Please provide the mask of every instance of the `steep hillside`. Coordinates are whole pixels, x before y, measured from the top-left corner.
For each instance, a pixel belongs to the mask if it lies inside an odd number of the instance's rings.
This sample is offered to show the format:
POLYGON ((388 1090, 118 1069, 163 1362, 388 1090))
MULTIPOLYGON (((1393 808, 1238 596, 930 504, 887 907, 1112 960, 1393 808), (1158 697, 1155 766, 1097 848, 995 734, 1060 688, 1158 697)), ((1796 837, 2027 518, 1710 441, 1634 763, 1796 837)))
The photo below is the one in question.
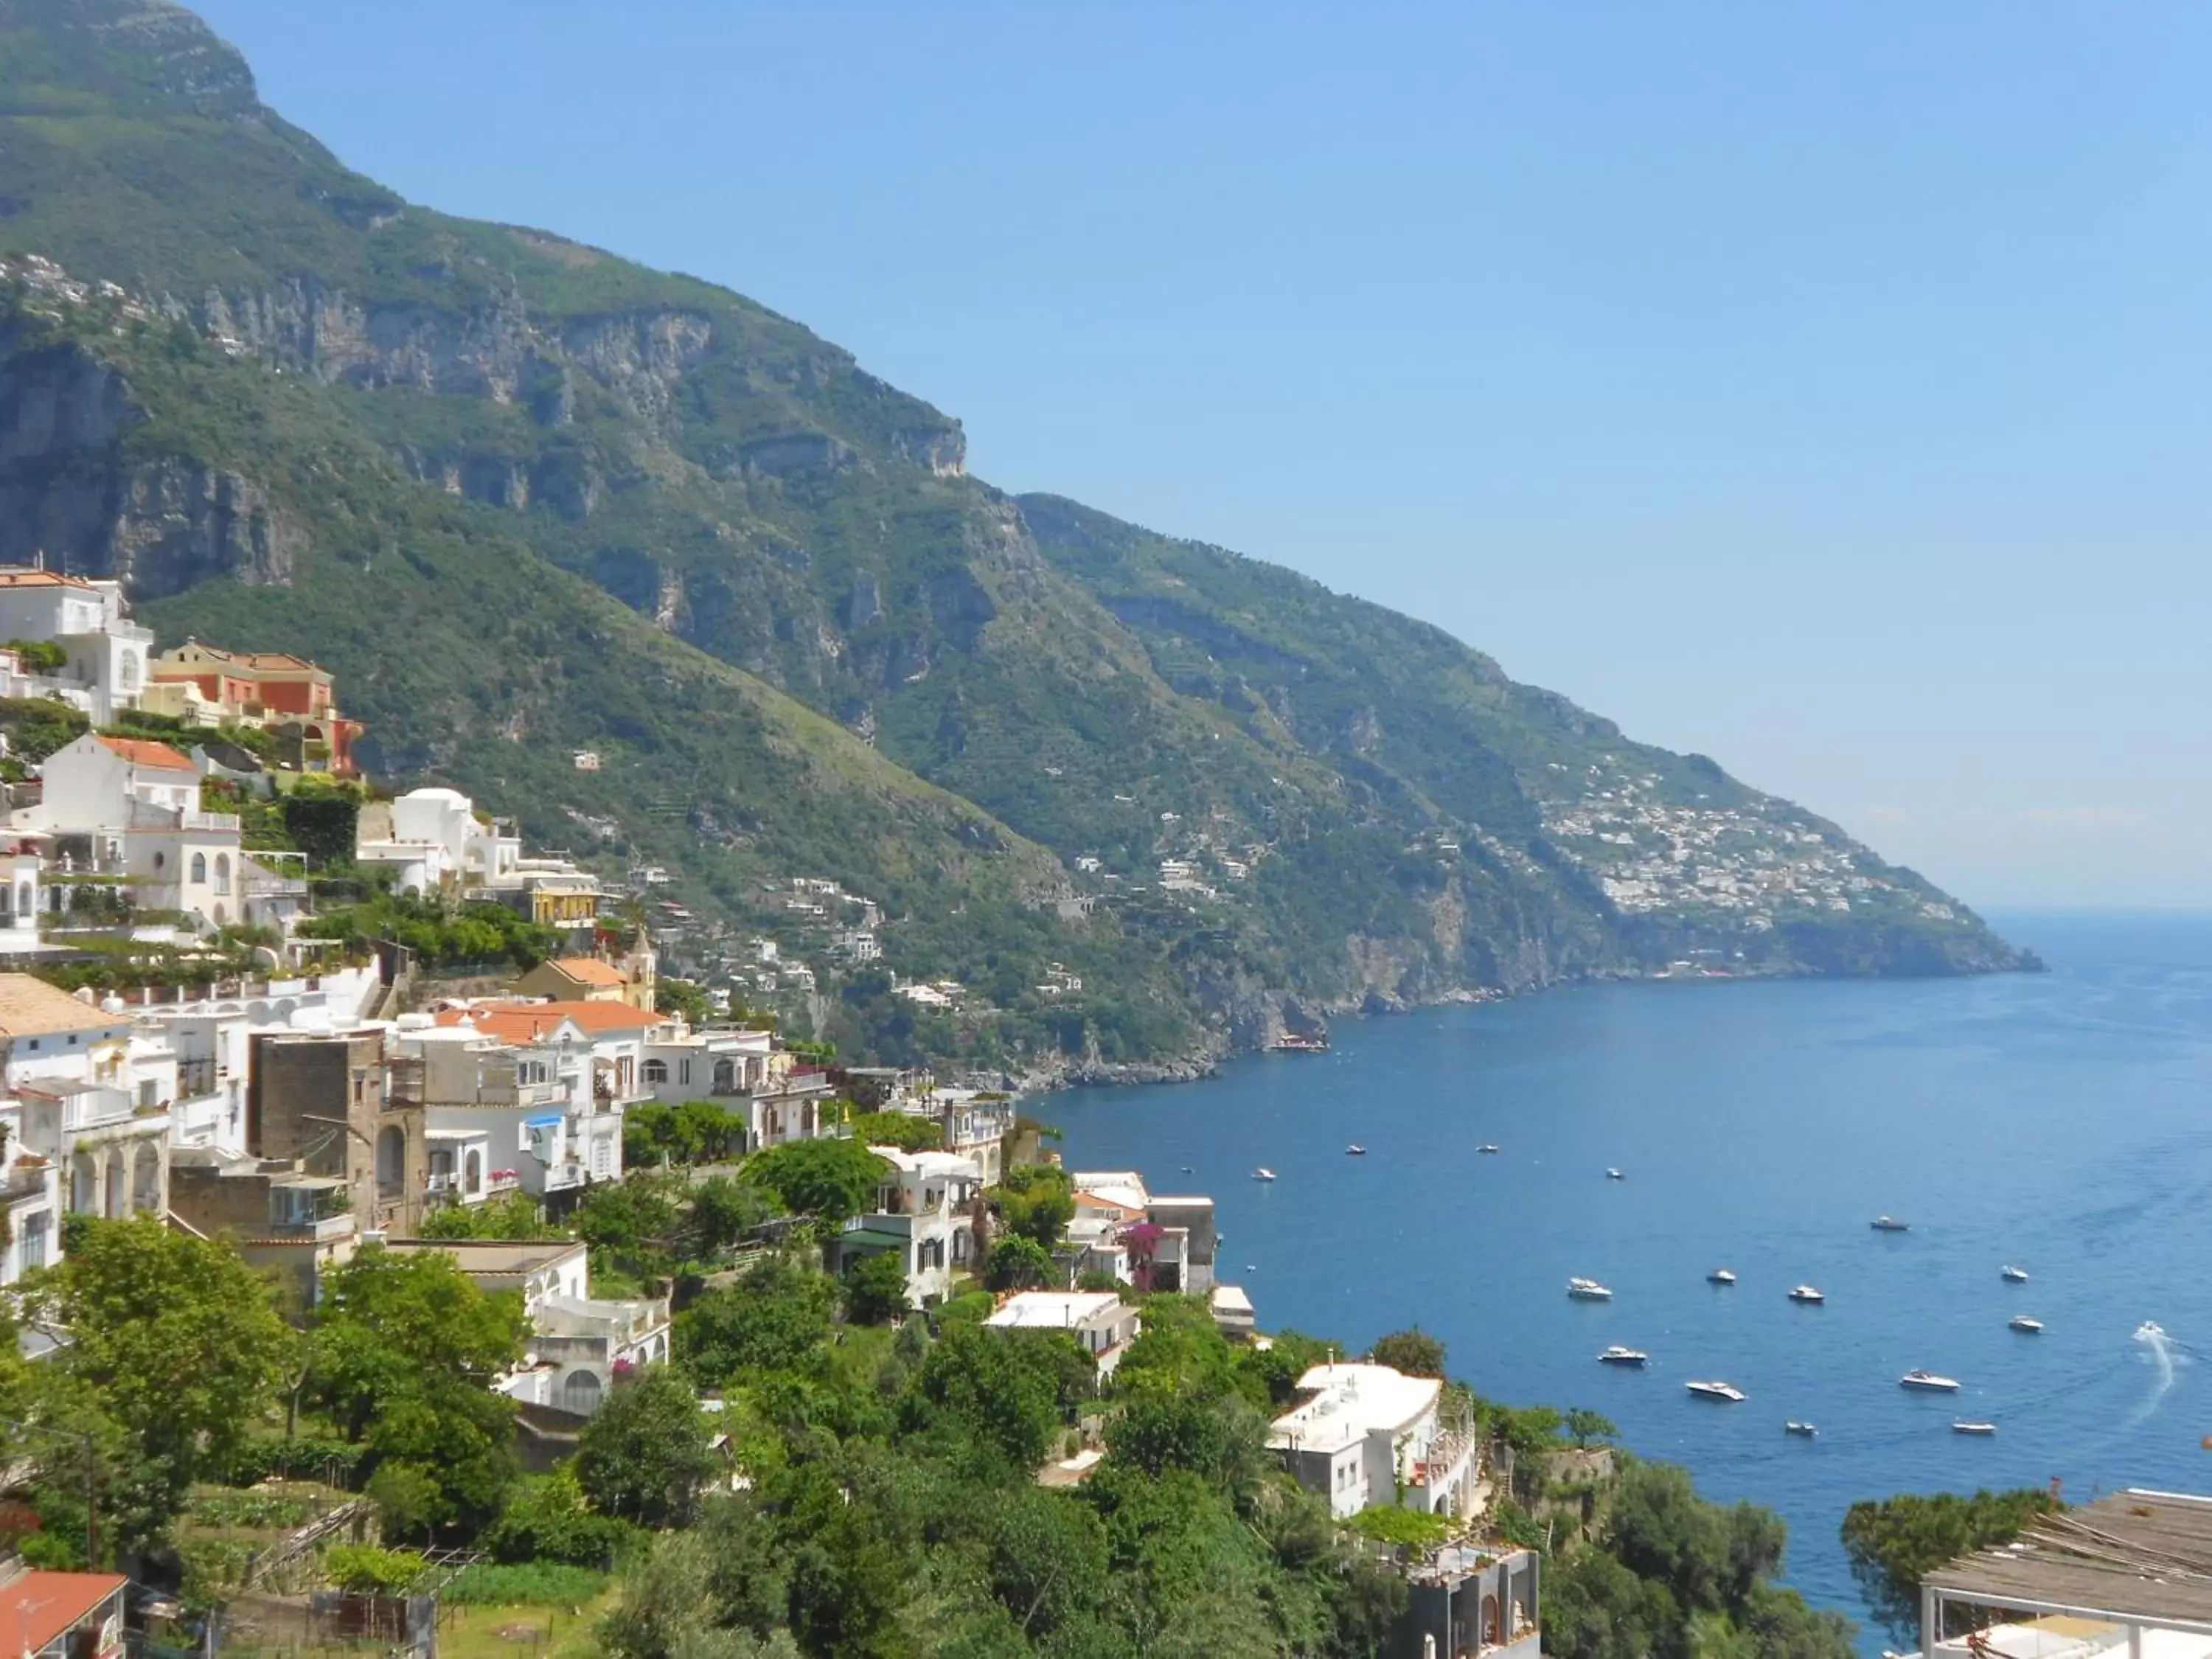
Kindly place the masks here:
POLYGON ((1018 1006, 1046 961, 1088 964, 1083 998, 983 1030, 899 1037, 926 1048, 1047 1042, 1075 1056, 1127 1057, 1267 1036, 1296 1006, 1383 1004, 1659 967, 1689 952, 1755 971, 1929 972, 2012 965, 2013 953, 1958 906, 1794 808, 1737 785, 1711 763, 1650 750, 1431 629, 1258 563, 1152 536, 1061 501, 1015 501, 966 476, 957 422, 860 370, 849 355, 737 295, 540 233, 446 217, 359 177, 260 103, 245 63, 187 12, 158 0, 0 0, 0 257, 15 255, 12 305, 49 315, 10 335, 0 368, 0 558, 48 556, 125 578, 160 626, 311 651, 341 670, 393 776, 455 775, 558 830, 588 817, 615 852, 672 864, 694 897, 732 915, 760 876, 831 873, 878 897, 925 868, 967 888, 908 890, 900 972, 959 972, 1018 1006), (769 728, 846 785, 825 793, 758 762, 769 728), (570 744, 621 757, 596 780, 567 766, 570 744), (871 843, 872 799, 894 801, 889 847, 871 843))

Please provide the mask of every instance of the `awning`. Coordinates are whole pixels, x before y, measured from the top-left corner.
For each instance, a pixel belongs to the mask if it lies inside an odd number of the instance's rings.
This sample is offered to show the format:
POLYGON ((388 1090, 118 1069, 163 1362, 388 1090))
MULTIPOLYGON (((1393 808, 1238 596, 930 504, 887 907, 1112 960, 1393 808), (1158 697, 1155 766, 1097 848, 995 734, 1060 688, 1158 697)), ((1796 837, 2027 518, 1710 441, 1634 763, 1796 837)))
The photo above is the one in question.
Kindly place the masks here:
POLYGON ((524 1119, 524 1127, 530 1129, 557 1128, 564 1120, 560 1114, 524 1119))

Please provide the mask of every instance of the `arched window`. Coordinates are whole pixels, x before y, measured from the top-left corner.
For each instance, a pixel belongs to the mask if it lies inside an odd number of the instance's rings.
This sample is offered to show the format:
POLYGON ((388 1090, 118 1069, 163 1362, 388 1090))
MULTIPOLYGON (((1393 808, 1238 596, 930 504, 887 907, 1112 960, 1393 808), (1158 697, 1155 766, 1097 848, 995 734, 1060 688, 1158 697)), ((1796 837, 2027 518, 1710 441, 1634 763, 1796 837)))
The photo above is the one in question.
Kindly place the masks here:
POLYGON ((120 657, 118 667, 118 678, 120 689, 127 692, 137 690, 138 679, 138 664, 135 653, 126 652, 120 657))
POLYGON ((466 1153, 465 1162, 465 1190, 471 1194, 481 1192, 483 1186, 482 1157, 478 1151, 471 1149, 466 1153))
POLYGON ((727 1095, 738 1092, 736 1079, 737 1073, 735 1061, 726 1057, 715 1060, 713 1074, 712 1091, 718 1095, 727 1095))
POLYGON ((587 1416, 595 1413, 600 1402, 602 1386, 598 1377, 589 1370, 580 1370, 570 1372, 562 1382, 563 1408, 574 1415, 587 1416))
POLYGON ((404 1183, 405 1136, 398 1126, 386 1125, 379 1133, 375 1151, 376 1182, 380 1194, 388 1196, 396 1195, 403 1190, 404 1183))
POLYGON ((218 854, 215 865, 215 891, 218 894, 228 895, 230 890, 231 864, 227 854, 218 854))
POLYGON ((642 1067, 642 1076, 644 1083, 648 1085, 665 1085, 669 1076, 666 1062, 658 1059, 649 1059, 645 1061, 642 1067))
POLYGON ((196 884, 206 882, 208 872, 206 854, 200 853, 194 853, 190 862, 190 880, 196 884))

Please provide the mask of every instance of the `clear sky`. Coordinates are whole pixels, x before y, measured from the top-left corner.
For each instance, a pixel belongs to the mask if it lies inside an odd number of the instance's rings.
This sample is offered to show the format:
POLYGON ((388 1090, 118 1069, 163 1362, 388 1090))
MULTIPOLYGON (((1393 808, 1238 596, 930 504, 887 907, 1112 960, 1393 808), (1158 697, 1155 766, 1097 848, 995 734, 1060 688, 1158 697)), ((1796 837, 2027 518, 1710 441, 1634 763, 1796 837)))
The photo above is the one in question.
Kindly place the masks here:
POLYGON ((1750 782, 1801 799, 1980 905, 2212 906, 2212 5, 1977 0, 1635 0, 1430 4, 746 4, 722 0, 202 0, 199 9, 255 62, 265 98, 361 169, 444 210, 537 225, 731 285, 801 320, 965 422, 974 471, 1006 489, 1055 490, 1159 529, 1219 542, 1428 618, 1656 743, 1710 753, 1750 782))

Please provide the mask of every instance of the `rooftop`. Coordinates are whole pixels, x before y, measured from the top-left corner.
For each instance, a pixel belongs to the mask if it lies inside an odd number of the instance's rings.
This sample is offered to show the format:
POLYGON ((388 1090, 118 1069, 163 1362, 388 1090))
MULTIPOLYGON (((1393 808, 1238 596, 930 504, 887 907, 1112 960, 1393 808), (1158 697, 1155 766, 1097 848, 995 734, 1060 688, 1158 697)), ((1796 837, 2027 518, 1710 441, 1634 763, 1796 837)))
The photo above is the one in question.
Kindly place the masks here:
POLYGON ((1407 1376, 1387 1366, 1360 1362, 1315 1366, 1299 1378, 1298 1389, 1311 1398, 1273 1420, 1268 1442, 1279 1447, 1324 1451, 1337 1449, 1374 1431, 1402 1430, 1435 1406, 1443 1388, 1439 1379, 1407 1376))
POLYGON ((128 1017, 112 1015, 28 974, 0 973, 0 1036, 15 1037, 112 1028, 128 1024, 128 1017))
POLYGON ((191 762, 171 745, 158 741, 100 735, 98 740, 109 750, 132 764, 154 769, 191 772, 195 770, 191 762))
POLYGON ((18 567, 0 568, 0 588, 67 587, 94 592, 94 584, 88 580, 38 568, 18 567))
POLYGON ((1119 1296, 1110 1292, 1060 1292, 1033 1291, 1015 1294, 986 1320, 986 1324, 995 1328, 1072 1330, 1091 1320, 1109 1316, 1121 1306, 1119 1296))
POLYGON ((2212 1498, 2127 1489, 2077 1510, 2041 1518, 2013 1544, 1960 1558, 1924 1577, 1923 1586, 1951 1600, 2035 1613, 2076 1613, 2168 1627, 2212 1631, 2212 1498))
POLYGON ((440 1026, 457 1026, 465 1020, 481 1033, 509 1043, 530 1043, 555 1035, 564 1020, 573 1024, 587 1037, 647 1030, 666 1023, 668 1017, 614 1001, 553 1000, 542 1002, 486 1002, 469 1007, 441 1011, 434 1016, 440 1026))
POLYGON ((613 987, 623 987, 627 981, 622 971, 611 963, 597 958, 575 957, 557 958, 546 964, 579 984, 613 987))
POLYGON ((524 1277, 545 1269, 586 1249, 580 1242, 570 1240, 523 1242, 463 1239, 391 1239, 386 1247, 397 1253, 447 1252, 455 1256, 463 1270, 472 1276, 524 1277))
POLYGON ((128 1581, 119 1575, 31 1570, 0 1586, 0 1623, 18 1642, 23 1654, 38 1654, 125 1588, 128 1581))

